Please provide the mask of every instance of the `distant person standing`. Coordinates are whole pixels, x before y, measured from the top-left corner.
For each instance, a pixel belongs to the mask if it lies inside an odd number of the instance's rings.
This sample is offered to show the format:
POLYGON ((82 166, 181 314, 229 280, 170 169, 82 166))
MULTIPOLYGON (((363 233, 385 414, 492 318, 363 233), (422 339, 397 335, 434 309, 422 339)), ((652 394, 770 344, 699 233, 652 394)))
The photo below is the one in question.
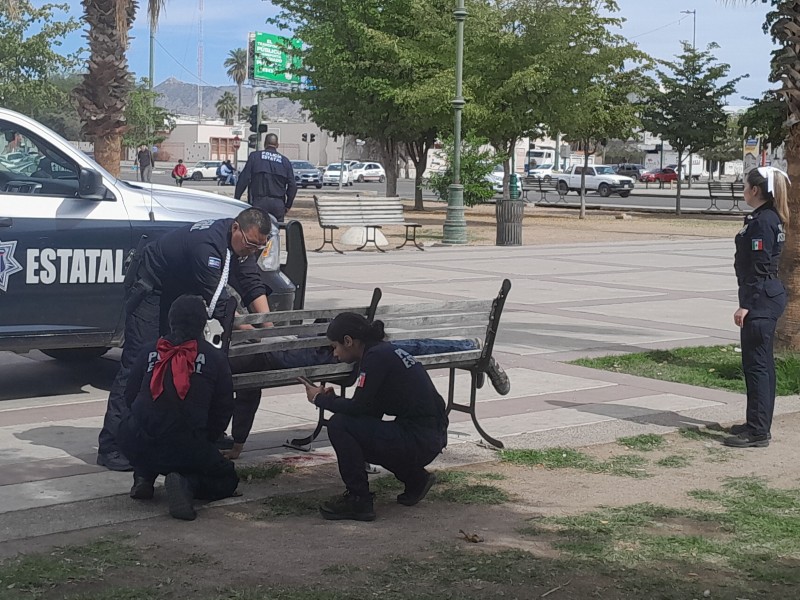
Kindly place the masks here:
POLYGON ((145 145, 141 145, 137 154, 136 163, 138 165, 140 181, 150 183, 153 169, 153 155, 150 149, 145 145))
POLYGON ((283 221, 286 213, 291 209, 297 190, 293 169, 289 159, 277 151, 278 143, 278 136, 270 132, 265 138, 265 150, 251 152, 237 182, 234 197, 239 200, 246 189, 248 193, 248 203, 272 215, 279 221, 283 221))
POLYGON ((778 275, 779 260, 785 240, 785 227, 789 221, 788 190, 790 182, 787 173, 773 167, 759 167, 750 171, 745 178, 744 199, 753 210, 745 219, 744 225, 735 238, 735 272, 737 277, 739 307, 733 315, 735 324, 741 328, 742 365, 747 393, 746 422, 729 429, 732 435, 724 440, 725 445, 738 448, 765 447, 770 443, 776 391, 776 376, 773 348, 776 325, 787 304, 786 290, 778 275))

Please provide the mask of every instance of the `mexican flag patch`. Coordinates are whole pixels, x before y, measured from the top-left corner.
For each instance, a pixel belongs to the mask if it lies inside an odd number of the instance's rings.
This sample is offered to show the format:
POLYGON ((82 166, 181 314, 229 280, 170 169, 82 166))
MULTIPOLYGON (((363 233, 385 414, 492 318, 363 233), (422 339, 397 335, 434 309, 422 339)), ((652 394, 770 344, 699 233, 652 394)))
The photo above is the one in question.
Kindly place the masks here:
POLYGON ((758 251, 763 250, 763 240, 761 239, 753 239, 752 242, 752 250, 754 251, 758 251))

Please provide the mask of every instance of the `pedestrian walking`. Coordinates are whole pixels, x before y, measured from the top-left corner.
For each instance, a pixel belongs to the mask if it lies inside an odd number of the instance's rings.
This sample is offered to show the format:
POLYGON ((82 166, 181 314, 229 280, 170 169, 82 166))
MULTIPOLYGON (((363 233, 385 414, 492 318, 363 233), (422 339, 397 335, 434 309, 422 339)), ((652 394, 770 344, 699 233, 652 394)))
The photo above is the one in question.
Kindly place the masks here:
POLYGON ((183 295, 176 299, 169 311, 170 333, 143 348, 132 369, 125 392, 126 409, 121 418, 118 437, 120 446, 134 468, 134 482, 129 496, 140 501, 154 498, 154 482, 159 475, 166 475, 166 488, 170 515, 183 521, 196 519, 193 499, 213 501, 232 496, 236 490, 239 480, 232 462, 222 456, 213 442, 223 431, 233 409, 233 385, 231 372, 225 355, 202 338, 207 318, 205 302, 201 296, 183 295))
POLYGON ((277 135, 270 133, 265 136, 265 150, 251 152, 246 163, 239 176, 236 186, 234 197, 239 200, 246 189, 248 193, 248 202, 253 206, 259 208, 272 215, 279 221, 283 221, 286 213, 291 209, 297 190, 293 169, 289 159, 277 151, 279 143, 277 135))
POLYGON ((785 240, 785 228, 789 221, 788 200, 789 177, 786 173, 774 167, 760 167, 750 171, 745 179, 744 194, 745 202, 754 210, 745 218, 744 226, 736 236, 735 272, 737 277, 739 307, 734 314, 734 323, 740 327, 742 362, 747 394, 746 422, 729 429, 732 435, 724 440, 724 445, 741 448, 769 446, 776 391, 776 378, 773 348, 776 325, 786 305, 786 291, 778 275, 779 260, 785 240))
POLYGON ((269 217, 259 210, 250 208, 243 211, 234 219, 206 220, 168 232, 136 252, 126 275, 126 317, 123 350, 118 373, 111 387, 103 428, 99 435, 98 464, 117 471, 131 470, 129 462, 119 450, 116 438, 120 417, 125 407, 124 392, 132 365, 143 347, 169 331, 168 311, 175 299, 184 294, 200 295, 207 304, 207 317, 223 321, 227 297, 226 284, 234 288, 251 312, 268 313, 267 291, 255 258, 266 246, 272 227, 269 217))
POLYGON ((137 154, 136 161, 135 161, 138 166, 140 181, 150 183, 151 179, 154 161, 153 160, 153 154, 149 148, 145 145, 141 145, 137 154))

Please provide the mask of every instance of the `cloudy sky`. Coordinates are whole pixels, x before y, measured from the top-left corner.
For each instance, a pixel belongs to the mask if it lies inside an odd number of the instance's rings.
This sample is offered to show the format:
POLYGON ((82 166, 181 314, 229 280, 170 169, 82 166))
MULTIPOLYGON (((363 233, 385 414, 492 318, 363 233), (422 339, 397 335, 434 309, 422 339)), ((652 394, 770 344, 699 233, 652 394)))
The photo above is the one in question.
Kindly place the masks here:
MULTIPOLYGON (((692 15, 681 14, 682 10, 697 10, 697 45, 703 47, 712 42, 719 44, 716 54, 719 59, 730 64, 732 75, 750 75, 739 84, 738 94, 728 100, 733 106, 746 104, 740 96, 754 97, 769 88, 768 71, 772 42, 761 30, 766 7, 761 3, 733 8, 718 0, 617 0, 620 9, 619 16, 626 19, 622 32, 653 57, 669 59, 682 50, 679 42, 692 40, 692 15)), ((276 12, 269 2, 258 0, 205 0, 204 16, 202 21, 204 54, 202 81, 210 85, 224 85, 229 83, 222 64, 229 50, 245 46, 248 32, 256 30, 277 32, 264 24, 265 20, 276 12)), ((198 80, 199 0, 169 0, 157 34, 155 81, 159 82, 171 76, 195 84, 198 80)), ((140 10, 134 29, 129 58, 132 70, 139 76, 146 76, 148 71, 149 34, 144 10, 140 10)), ((77 47, 85 42, 79 34, 66 41, 68 47, 77 47)), ((73 14, 80 15, 80 5, 74 1, 73 14)), ((146 5, 146 0, 141 0, 140 5, 146 5)))

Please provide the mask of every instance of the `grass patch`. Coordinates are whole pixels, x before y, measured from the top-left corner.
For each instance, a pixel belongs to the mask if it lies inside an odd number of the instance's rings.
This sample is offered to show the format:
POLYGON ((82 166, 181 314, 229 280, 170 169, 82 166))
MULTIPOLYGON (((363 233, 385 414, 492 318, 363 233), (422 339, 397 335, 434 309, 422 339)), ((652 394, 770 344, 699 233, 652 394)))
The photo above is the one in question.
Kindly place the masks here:
POLYGON ((800 489, 779 489, 768 487, 761 479, 737 478, 727 481, 722 490, 694 490, 688 495, 708 506, 701 510, 674 509, 650 504, 640 504, 618 508, 609 508, 582 515, 538 520, 526 532, 538 535, 546 532, 557 535, 556 547, 567 554, 582 560, 595 560, 626 568, 683 564, 687 569, 702 563, 733 569, 754 580, 791 584, 800 582, 796 559, 800 554, 800 489))
POLYGON ((286 516, 303 516, 317 511, 323 499, 308 495, 278 495, 266 498, 263 502, 263 511, 259 514, 259 518, 266 518, 286 516))
POLYGON ((549 469, 570 468, 582 470, 594 473, 601 473, 638 478, 649 476, 645 468, 647 462, 643 457, 636 455, 622 455, 614 457, 606 461, 600 461, 584 453, 568 448, 551 448, 542 450, 522 449, 501 450, 500 455, 503 460, 514 464, 530 466, 542 466, 549 469))
MULTIPOLYGON (((679 348, 670 350, 659 350, 622 355, 576 360, 572 364, 644 377, 705 387, 723 389, 741 393, 746 392, 741 363, 741 354, 734 351, 735 345, 721 346, 679 348)), ((789 354, 776 355, 777 395, 791 395, 800 393, 800 354, 789 354)))
POLYGON ((734 457, 734 453, 727 448, 710 446, 706 448, 706 459, 708 462, 719 463, 729 462, 734 457))
POLYGON ((665 445, 665 440, 661 435, 653 434, 641 434, 641 435, 619 438, 617 443, 629 449, 639 451, 651 451, 660 448, 665 445))
POLYGON ((279 463, 267 462, 262 464, 237 467, 236 471, 240 479, 248 483, 259 480, 268 480, 273 479, 281 474, 295 471, 294 467, 279 463))
POLYGON ((702 428, 679 428, 679 434, 686 439, 694 441, 710 441, 721 442, 728 434, 726 432, 702 428))
POLYGON ((658 460, 655 464, 662 467, 669 468, 682 468, 690 465, 691 461, 690 457, 683 455, 669 455, 658 460))
POLYGON ((433 500, 462 504, 475 505, 497 505, 509 502, 511 498, 506 491, 496 486, 485 483, 485 481, 503 479, 502 475, 497 474, 475 473, 465 471, 451 470, 449 471, 436 471, 437 481, 427 497, 433 500))

